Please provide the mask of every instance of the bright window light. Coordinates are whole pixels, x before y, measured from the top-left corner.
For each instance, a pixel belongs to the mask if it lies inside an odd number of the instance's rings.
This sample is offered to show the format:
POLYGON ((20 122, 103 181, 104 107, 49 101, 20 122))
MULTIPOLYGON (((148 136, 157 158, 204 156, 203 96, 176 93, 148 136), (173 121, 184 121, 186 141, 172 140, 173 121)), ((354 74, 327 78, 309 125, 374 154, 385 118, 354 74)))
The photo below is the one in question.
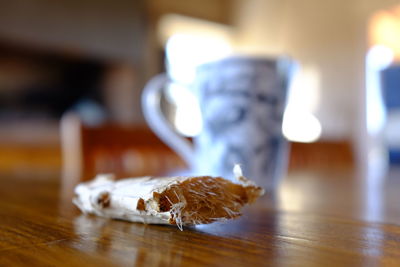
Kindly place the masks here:
POLYGON ((166 49, 168 64, 167 63, 168 73, 172 81, 167 91, 167 95, 172 102, 176 105, 176 111, 174 121, 176 129, 182 134, 186 136, 196 136, 202 131, 202 123, 199 105, 195 96, 189 89, 194 80, 196 73, 196 69, 199 65, 225 57, 230 54, 232 49, 230 43, 224 39, 213 36, 208 36, 203 33, 199 35, 193 34, 175 34, 170 37, 166 44, 166 49))
POLYGON ((309 111, 312 113, 318 108, 320 100, 320 94, 319 90, 320 86, 320 76, 318 71, 316 67, 307 65, 296 66, 292 80, 289 90, 288 99, 288 108, 292 109, 309 111))
POLYGON ((304 111, 298 110, 286 110, 284 117, 282 129, 283 134, 288 140, 296 142, 301 142, 308 143, 317 141, 320 138, 322 131, 321 125, 318 119, 312 114, 304 111))
POLYGON ((212 37, 201 36, 188 34, 175 34, 168 39, 166 46, 166 50, 168 62, 168 71, 171 78, 175 81, 185 84, 190 84, 193 80, 195 76, 196 67, 204 63, 217 60, 226 56, 231 53, 231 48, 229 43, 227 43, 220 39, 212 37))
POLYGON ((380 88, 380 71, 390 65, 394 58, 394 54, 393 50, 389 48, 382 45, 378 45, 371 48, 367 54, 366 59, 366 110, 367 130, 370 135, 376 135, 382 130, 385 123, 386 117, 385 110, 383 105, 383 101, 380 88))
POLYGON ((202 128, 202 120, 199 106, 195 95, 184 86, 176 83, 171 83, 167 89, 167 96, 170 101, 176 105, 176 111, 174 121, 175 126, 178 131, 183 135, 192 137, 197 135, 201 132, 202 128))
POLYGON ((291 83, 291 87, 289 88, 288 103, 284 116, 283 121, 282 131, 284 135, 288 140, 296 142, 303 142, 307 143, 316 141, 320 138, 322 131, 321 125, 318 119, 313 115, 313 111, 317 109, 319 104, 319 75, 315 68, 308 66, 302 66, 302 68, 297 68, 291 83))

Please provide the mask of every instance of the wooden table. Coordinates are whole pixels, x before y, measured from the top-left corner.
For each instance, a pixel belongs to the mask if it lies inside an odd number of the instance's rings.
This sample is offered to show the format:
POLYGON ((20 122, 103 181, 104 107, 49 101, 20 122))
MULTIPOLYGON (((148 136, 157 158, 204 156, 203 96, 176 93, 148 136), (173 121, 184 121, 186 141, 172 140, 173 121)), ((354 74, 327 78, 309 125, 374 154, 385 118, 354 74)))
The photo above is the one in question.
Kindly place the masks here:
POLYGON ((68 198, 61 197, 59 180, 54 177, 41 177, 33 178, 27 175, 0 176, 0 266, 117 266, 121 265, 168 266, 212 265, 217 266, 263 266, 267 265, 324 266, 371 266, 382 264, 389 266, 400 266, 400 170, 392 170, 386 177, 360 176, 350 170, 291 171, 275 195, 269 195, 259 200, 256 205, 249 207, 241 218, 237 220, 192 228, 185 228, 183 232, 175 227, 155 225, 145 225, 81 215, 68 198))

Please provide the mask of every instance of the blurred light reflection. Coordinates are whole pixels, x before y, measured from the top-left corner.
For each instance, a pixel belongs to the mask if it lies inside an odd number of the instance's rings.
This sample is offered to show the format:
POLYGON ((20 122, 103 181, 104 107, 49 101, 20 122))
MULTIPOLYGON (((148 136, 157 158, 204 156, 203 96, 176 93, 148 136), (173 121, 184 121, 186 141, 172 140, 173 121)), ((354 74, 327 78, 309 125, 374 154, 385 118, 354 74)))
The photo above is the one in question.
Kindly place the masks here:
POLYGON ((308 143, 317 141, 321 135, 322 131, 321 125, 317 118, 312 114, 305 111, 299 110, 295 110, 287 109, 284 115, 284 119, 282 129, 284 136, 291 141, 308 143))
POLYGON ((180 84, 176 83, 170 83, 167 89, 167 98, 176 106, 176 110, 174 122, 176 129, 183 135, 192 137, 197 135, 201 132, 202 128, 202 122, 200 108, 197 100, 194 94, 190 91, 184 86, 180 84))
POLYGON ((168 15, 161 20, 160 25, 161 34, 166 41, 167 70, 172 82, 168 87, 167 92, 167 97, 176 107, 174 122, 177 131, 186 136, 195 136, 201 131, 202 127, 200 112, 195 96, 187 89, 194 80, 197 66, 212 61, 225 57, 232 53, 232 46, 229 35, 229 29, 218 24, 182 16, 176 15, 168 15))
POLYGON ((303 142, 307 143, 316 141, 321 137, 322 129, 320 122, 313 114, 319 105, 319 93, 320 79, 318 71, 314 68, 309 66, 302 66, 302 68, 296 70, 289 89, 288 102, 284 116, 282 130, 284 135, 288 140, 296 142, 303 142))
POLYGON ((380 88, 380 79, 379 75, 380 71, 390 65, 394 58, 394 54, 392 49, 382 45, 378 45, 371 48, 367 54, 366 59, 366 75, 367 97, 367 106, 366 110, 367 116, 367 127, 369 135, 374 135, 378 134, 384 125, 386 116, 383 104, 382 94, 380 88))

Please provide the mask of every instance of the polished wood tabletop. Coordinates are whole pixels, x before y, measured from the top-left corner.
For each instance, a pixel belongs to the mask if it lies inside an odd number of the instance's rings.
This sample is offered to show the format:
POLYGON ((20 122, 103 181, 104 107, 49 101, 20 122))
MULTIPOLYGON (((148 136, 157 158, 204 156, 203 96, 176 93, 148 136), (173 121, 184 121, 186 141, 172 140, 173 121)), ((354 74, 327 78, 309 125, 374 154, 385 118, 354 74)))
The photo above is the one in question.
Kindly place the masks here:
POLYGON ((247 208, 241 218, 226 222, 185 228, 181 232, 176 226, 146 225, 82 215, 72 204, 70 199, 64 192, 58 177, 25 174, 5 175, 0 176, 0 266, 196 266, 200 265, 221 266, 374 266, 378 265, 400 266, 400 170, 392 169, 387 175, 373 174, 362 174, 349 169, 291 170, 274 194, 269 194, 258 200, 256 204, 247 208))

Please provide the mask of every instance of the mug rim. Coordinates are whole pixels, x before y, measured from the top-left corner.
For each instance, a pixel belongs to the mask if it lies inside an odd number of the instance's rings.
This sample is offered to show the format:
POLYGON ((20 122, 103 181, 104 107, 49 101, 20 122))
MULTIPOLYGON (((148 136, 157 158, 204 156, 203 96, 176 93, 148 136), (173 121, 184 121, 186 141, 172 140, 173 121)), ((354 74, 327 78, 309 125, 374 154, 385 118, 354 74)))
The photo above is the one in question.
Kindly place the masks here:
POLYGON ((199 69, 209 68, 213 66, 217 66, 219 65, 226 64, 233 61, 241 62, 260 63, 272 63, 276 64, 283 61, 286 62, 290 63, 294 63, 295 62, 291 56, 285 55, 274 56, 272 55, 265 55, 261 56, 253 55, 233 54, 235 55, 231 55, 207 62, 201 64, 196 67, 196 71, 201 70, 199 69))

